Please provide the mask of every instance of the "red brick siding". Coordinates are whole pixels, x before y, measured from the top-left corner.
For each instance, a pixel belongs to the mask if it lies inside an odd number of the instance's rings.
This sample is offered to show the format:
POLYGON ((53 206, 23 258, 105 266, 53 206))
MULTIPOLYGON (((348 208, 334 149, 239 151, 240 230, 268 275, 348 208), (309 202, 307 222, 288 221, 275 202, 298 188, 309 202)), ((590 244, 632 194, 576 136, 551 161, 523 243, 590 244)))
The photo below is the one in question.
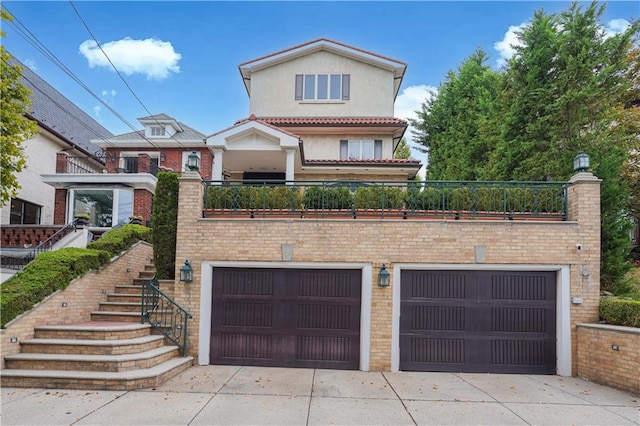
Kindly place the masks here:
POLYGON ((152 193, 145 189, 134 189, 134 216, 143 216, 143 224, 147 221, 151 220, 152 211, 153 195, 152 193))
POLYGON ((68 189, 55 189, 54 204, 54 214, 53 223, 56 225, 61 225, 66 223, 67 197, 68 189))
POLYGON ((67 173, 68 154, 65 152, 58 152, 56 155, 56 173, 67 173))

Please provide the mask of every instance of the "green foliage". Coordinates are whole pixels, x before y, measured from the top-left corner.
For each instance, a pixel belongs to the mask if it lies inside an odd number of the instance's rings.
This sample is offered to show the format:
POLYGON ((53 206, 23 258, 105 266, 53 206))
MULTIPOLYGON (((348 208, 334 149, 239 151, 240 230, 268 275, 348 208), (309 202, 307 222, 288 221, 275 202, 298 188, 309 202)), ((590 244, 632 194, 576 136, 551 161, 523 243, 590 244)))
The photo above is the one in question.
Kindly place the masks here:
POLYGON ((179 190, 179 175, 175 173, 165 172, 161 172, 157 174, 158 181, 154 198, 152 227, 154 264, 156 270, 156 274, 159 279, 173 279, 175 274, 175 259, 177 232, 178 200, 179 190))
MULTIPOLYGON (((15 196, 20 186, 17 179, 17 175, 25 166, 26 162, 22 146, 23 141, 33 138, 37 134, 38 128, 36 123, 26 118, 24 114, 30 111, 31 105, 30 96, 32 92, 19 81, 23 69, 19 65, 11 63, 12 57, 0 43, 0 176, 0 206, 4 205, 10 198, 15 196)), ((0 9, 0 16, 2 20, 10 20, 14 19, 4 9, 0 9)), ((4 37, 4 32, 0 32, 0 36, 4 37)))
POLYGON ((289 186, 257 186, 243 185, 241 186, 211 186, 206 189, 205 194, 205 208, 216 209, 273 209, 271 210, 284 209, 294 210, 302 208, 302 197, 300 188, 289 186))
POLYGON ((97 240, 88 244, 86 248, 91 249, 105 251, 112 257, 120 254, 124 251, 128 249, 134 244, 139 241, 144 241, 151 242, 151 229, 145 227, 140 225, 128 224, 118 228, 114 228, 106 233, 97 240))
POLYGON ((411 158, 411 153, 410 148, 406 141, 404 137, 403 137, 395 150, 393 158, 396 159, 407 159, 411 158))
POLYGON ((353 198, 351 193, 347 187, 330 187, 312 186, 307 188, 306 189, 303 198, 303 203, 306 209, 349 209, 353 207, 353 198))
POLYGON ((640 328, 640 300, 630 300, 611 298, 601 299, 599 306, 599 313, 600 319, 610 324, 624 326, 640 328))
POLYGON ((403 207, 404 193, 403 188, 398 187, 366 186, 362 186, 357 189, 353 197, 355 209, 399 209, 403 207))
POLYGON ((109 263, 111 256, 108 252, 98 250, 75 248, 66 248, 60 250, 41 253, 23 270, 12 277, 0 286, 0 317, 1 321, 0 328, 4 326, 19 315, 31 309, 35 304, 40 302, 56 291, 66 288, 73 279, 91 270, 95 270, 109 263))

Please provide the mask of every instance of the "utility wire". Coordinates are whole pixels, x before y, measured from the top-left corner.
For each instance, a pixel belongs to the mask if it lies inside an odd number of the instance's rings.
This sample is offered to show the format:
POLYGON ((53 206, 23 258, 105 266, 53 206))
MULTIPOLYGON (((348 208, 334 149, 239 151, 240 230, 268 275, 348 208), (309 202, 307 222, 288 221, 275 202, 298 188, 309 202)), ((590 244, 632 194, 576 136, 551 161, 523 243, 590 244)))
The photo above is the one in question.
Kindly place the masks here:
MULTIPOLYGON (((153 120, 162 128, 164 127, 159 121, 154 114, 152 114, 132 88, 128 83, 112 61, 101 45, 92 31, 75 6, 72 0, 68 0, 69 3, 87 31, 95 42, 98 47, 114 70, 127 88, 138 102, 153 120)), ((189 148, 185 146, 177 139, 172 135, 169 137, 174 140, 183 148, 188 150, 189 148)))

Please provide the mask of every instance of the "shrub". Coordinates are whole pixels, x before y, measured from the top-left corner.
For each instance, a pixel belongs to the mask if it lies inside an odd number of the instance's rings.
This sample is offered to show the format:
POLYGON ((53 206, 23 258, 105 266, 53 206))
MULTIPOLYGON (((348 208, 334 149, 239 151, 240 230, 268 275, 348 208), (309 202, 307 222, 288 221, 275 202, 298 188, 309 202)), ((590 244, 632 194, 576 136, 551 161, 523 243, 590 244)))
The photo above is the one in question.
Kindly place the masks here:
POLYGON ((115 228, 104 234, 97 240, 88 244, 86 248, 91 249, 107 251, 111 257, 118 255, 129 248, 134 244, 140 240, 144 241, 151 242, 151 229, 145 227, 140 225, 128 224, 119 228, 115 228))
POLYGON ((158 181, 154 198, 152 230, 153 241, 154 243, 153 249, 154 263, 157 277, 160 279, 173 279, 175 275, 175 259, 177 232, 178 200, 179 188, 178 173, 162 172, 157 175, 158 181))
POLYGON ((368 186, 364 186, 357 189, 354 196, 354 202, 355 208, 362 209, 398 209, 402 208, 404 199, 404 193, 403 188, 396 187, 368 186))
POLYGON ((109 263, 111 256, 109 252, 93 249, 69 248, 41 253, 20 272, 2 284, 0 288, 1 299, 0 304, 0 327, 3 327, 9 322, 19 315, 29 310, 37 303, 56 291, 66 288, 73 279, 84 274, 88 271, 97 269, 109 263))
POLYGON ((605 321, 610 324, 624 326, 640 328, 640 301, 636 300, 630 300, 610 298, 600 300, 599 309, 599 313, 600 319, 605 321))
POLYGON ((353 205, 353 199, 352 195, 347 187, 332 187, 313 186, 306 188, 303 198, 303 203, 306 209, 350 209, 353 205))
POLYGON ((245 185, 241 186, 211 186, 206 189, 205 194, 205 208, 212 209, 299 209, 302 207, 302 198, 300 188, 288 186, 256 186, 245 185))

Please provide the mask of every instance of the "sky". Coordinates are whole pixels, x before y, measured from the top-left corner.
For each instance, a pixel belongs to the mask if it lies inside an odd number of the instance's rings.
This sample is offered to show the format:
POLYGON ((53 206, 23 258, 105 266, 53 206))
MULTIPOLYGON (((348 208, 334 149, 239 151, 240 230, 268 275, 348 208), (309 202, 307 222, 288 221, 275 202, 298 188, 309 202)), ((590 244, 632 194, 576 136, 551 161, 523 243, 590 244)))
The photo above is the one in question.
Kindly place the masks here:
MULTIPOLYGON (((444 82, 448 71, 457 69, 474 50, 481 47, 490 57, 489 64, 497 70, 512 53, 512 44, 517 42, 515 31, 530 20, 536 10, 554 13, 566 10, 571 3, 564 1, 445 1, 393 1, 321 2, 293 1, 272 2, 174 1, 109 2, 97 1, 48 1, 42 2, 3 0, 3 7, 16 18, 12 24, 2 23, 6 35, 2 42, 9 52, 114 134, 124 133, 143 128, 136 119, 151 114, 165 113, 207 135, 218 131, 249 115, 249 99, 238 70, 240 63, 317 38, 328 38, 405 62, 409 65, 394 106, 396 118, 412 118, 433 89, 444 82), (71 72, 95 95, 95 97, 40 52, 45 49, 71 72), (100 49, 98 42, 126 82, 122 81, 100 49)), ((619 32, 640 15, 640 1, 610 1, 601 25, 609 34, 619 32)), ((413 150, 415 158, 422 155, 413 150)))

